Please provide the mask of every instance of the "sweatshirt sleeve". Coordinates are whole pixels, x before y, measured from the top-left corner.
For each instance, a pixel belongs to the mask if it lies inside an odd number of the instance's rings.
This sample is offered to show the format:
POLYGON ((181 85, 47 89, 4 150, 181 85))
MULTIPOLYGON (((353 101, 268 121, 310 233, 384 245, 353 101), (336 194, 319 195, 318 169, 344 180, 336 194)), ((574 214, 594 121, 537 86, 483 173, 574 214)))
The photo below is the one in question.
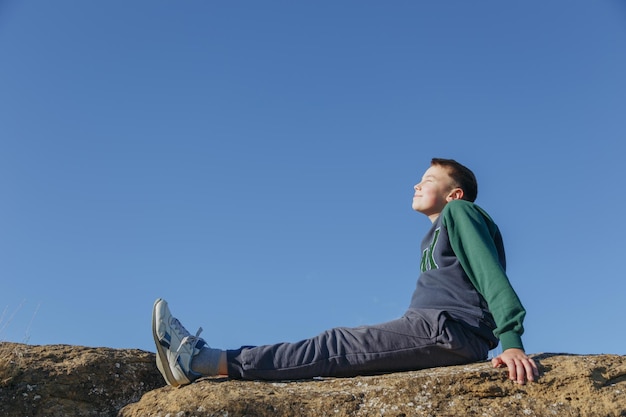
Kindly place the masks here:
POLYGON ((523 348, 521 337, 523 330, 523 322, 526 312, 510 283, 503 266, 500 264, 495 239, 501 239, 497 226, 484 211, 474 204, 463 200, 455 200, 447 204, 442 213, 442 223, 447 230, 452 248, 473 285, 485 299, 496 323, 494 334, 501 342, 503 351, 510 348, 523 348))

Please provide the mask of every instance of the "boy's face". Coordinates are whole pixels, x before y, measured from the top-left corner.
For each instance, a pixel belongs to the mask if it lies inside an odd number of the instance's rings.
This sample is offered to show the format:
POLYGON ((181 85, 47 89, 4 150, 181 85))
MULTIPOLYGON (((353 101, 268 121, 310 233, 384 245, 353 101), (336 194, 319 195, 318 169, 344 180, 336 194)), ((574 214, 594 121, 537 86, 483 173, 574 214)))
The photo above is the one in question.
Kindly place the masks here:
POLYGON ((434 222, 448 202, 458 198, 462 198, 463 193, 461 189, 455 186, 454 182, 448 174, 447 169, 437 165, 432 165, 424 174, 420 183, 414 186, 415 191, 412 204, 413 209, 428 216, 430 220, 434 222))

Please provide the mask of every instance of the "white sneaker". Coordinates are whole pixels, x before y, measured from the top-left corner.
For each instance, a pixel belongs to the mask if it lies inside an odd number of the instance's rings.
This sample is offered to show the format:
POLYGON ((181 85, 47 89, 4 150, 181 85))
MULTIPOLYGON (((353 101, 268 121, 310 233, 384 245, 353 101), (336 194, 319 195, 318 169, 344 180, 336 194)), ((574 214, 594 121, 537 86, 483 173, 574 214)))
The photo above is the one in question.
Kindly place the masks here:
POLYGON ((156 361, 157 367, 169 385, 176 387, 189 384, 201 376, 191 370, 191 359, 207 344, 204 340, 198 337, 203 328, 200 328, 194 337, 183 326, 180 321, 172 316, 166 301, 162 299, 158 299, 154 302, 152 317, 152 327, 153 335, 156 346, 156 361))

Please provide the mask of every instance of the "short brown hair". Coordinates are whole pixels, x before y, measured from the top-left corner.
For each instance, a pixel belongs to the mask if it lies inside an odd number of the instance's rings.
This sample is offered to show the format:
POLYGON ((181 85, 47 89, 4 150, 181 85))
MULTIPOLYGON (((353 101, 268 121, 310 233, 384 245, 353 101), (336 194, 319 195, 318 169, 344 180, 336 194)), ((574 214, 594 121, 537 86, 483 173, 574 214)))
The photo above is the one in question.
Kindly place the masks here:
POLYGON ((477 199, 478 187, 476 178, 473 172, 468 168, 452 159, 432 158, 431 165, 441 166, 447 169, 449 175, 456 184, 456 186, 462 189, 464 194, 463 199, 473 202, 477 199))

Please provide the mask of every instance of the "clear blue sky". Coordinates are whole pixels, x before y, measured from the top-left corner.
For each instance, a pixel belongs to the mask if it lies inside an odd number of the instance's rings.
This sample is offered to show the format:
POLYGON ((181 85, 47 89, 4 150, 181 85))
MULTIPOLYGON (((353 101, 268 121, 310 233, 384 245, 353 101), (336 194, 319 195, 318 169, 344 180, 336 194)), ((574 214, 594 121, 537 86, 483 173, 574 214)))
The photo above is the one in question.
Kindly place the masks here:
POLYGON ((396 318, 406 310, 418 275, 420 242, 430 223, 426 217, 411 210, 412 189, 434 156, 454 158, 474 169, 479 181, 478 203, 492 215, 505 235, 510 279, 528 310, 524 340, 528 352, 626 353, 626 334, 623 323, 626 290, 624 196, 626 120, 626 4, 622 1, 323 1, 307 2, 273 1, 13 1, 0 2, 0 313, 0 339, 18 342, 137 348, 153 351, 149 319, 154 299, 163 297, 192 333, 201 325, 209 345, 222 348, 302 339, 330 327, 371 324, 396 318))

